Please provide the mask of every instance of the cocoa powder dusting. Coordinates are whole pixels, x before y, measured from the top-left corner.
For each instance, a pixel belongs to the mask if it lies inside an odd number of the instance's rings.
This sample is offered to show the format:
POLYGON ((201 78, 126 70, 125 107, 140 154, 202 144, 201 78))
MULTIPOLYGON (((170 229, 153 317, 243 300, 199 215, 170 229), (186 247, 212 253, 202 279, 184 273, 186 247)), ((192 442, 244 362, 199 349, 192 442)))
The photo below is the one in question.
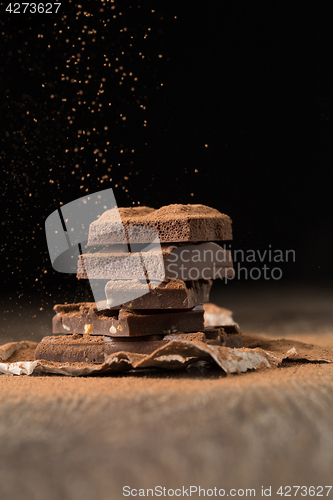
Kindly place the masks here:
POLYGON ((8 359, 3 362, 8 363, 13 363, 23 361, 34 361, 34 356, 37 344, 34 343, 32 344, 36 344, 34 346, 30 346, 26 348, 15 351, 8 359))

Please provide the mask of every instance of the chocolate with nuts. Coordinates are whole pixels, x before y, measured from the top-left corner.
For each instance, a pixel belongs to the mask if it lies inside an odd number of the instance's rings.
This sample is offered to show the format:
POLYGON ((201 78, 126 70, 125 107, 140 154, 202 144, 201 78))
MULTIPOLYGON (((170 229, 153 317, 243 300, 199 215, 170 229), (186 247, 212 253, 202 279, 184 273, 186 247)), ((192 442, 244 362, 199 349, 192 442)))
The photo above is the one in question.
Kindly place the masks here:
POLYGON ((54 308, 57 314, 53 319, 53 334, 63 334, 61 335, 74 333, 92 335, 99 335, 115 337, 135 337, 151 335, 172 333, 177 331, 186 332, 195 332, 204 329, 204 321, 203 317, 204 313, 202 306, 197 306, 196 308, 183 310, 141 310, 131 311, 123 309, 117 310, 106 310, 98 311, 95 303, 77 303, 79 304, 57 305, 54 308))
POLYGON ((139 338, 135 337, 116 337, 81 335, 76 334, 70 335, 61 335, 44 337, 37 347, 35 354, 35 359, 57 362, 78 363, 84 362, 98 364, 103 363, 108 355, 122 351, 148 355, 160 348, 165 346, 172 340, 203 342, 209 345, 213 345, 231 347, 242 347, 241 333, 237 330, 226 332, 223 327, 218 327, 213 329, 206 329, 202 332, 169 334, 164 336, 160 335, 143 336, 139 338))
POLYGON ((213 279, 233 276, 233 265, 230 252, 213 242, 232 239, 231 222, 230 218, 214 209, 201 205, 176 205, 165 206, 157 210, 146 207, 138 207, 108 210, 90 225, 88 245, 78 260, 77 278, 90 279, 92 290, 98 283, 99 291, 95 296, 98 306, 93 302, 58 305, 54 307, 56 314, 53 319, 53 336, 45 337, 37 348, 35 358, 59 362, 75 362, 102 363, 108 355, 122 351, 133 353, 149 354, 173 340, 181 341, 202 342, 208 345, 238 347, 242 345, 241 334, 235 326, 204 328, 204 311, 201 304, 208 302, 213 279), (119 214, 123 225, 120 231, 119 214), (125 233, 127 246, 124 240, 125 233))

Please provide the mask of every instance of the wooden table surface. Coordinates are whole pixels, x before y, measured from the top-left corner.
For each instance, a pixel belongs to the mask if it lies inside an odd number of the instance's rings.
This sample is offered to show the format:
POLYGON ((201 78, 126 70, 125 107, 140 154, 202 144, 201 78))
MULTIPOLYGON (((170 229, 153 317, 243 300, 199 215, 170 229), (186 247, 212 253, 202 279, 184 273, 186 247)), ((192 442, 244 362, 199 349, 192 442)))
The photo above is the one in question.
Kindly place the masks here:
MULTIPOLYGON (((272 498, 282 498, 277 493, 278 486, 333 486, 333 363, 286 363, 280 368, 225 377, 220 371, 181 373, 157 372, 150 374, 87 378, 70 378, 59 376, 27 377, 0 376, 0 499, 58 500, 63 499, 121 499, 123 485, 138 489, 159 486, 173 489, 192 486, 222 489, 231 496, 230 489, 255 489, 257 497, 261 495, 261 487, 272 487, 272 498)), ((216 294, 214 301, 234 310, 236 318, 244 331, 313 342, 333 349, 333 293, 324 289, 279 289, 269 294, 264 290, 249 294, 230 293, 228 300, 216 294)), ((193 493, 191 498, 203 498, 193 493)), ((328 498, 333 498, 332 490, 328 498)))

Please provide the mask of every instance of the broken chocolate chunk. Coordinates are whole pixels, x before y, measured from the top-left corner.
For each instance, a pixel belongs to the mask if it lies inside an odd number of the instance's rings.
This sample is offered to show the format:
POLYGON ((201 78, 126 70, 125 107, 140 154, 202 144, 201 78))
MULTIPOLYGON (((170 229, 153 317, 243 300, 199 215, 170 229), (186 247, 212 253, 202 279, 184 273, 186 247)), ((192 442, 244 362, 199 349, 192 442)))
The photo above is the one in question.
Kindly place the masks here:
POLYGON ((105 287, 106 299, 105 308, 116 309, 114 308, 137 309, 190 309, 209 300, 209 294, 212 284, 212 280, 183 281, 178 279, 167 282, 157 283, 156 287, 154 281, 150 283, 152 290, 146 294, 146 283, 142 283, 138 280, 113 280, 108 282, 105 287), (136 294, 137 298, 122 304, 118 304, 118 298, 121 293, 126 299, 126 295, 136 294), (111 306, 115 303, 118 305, 111 306))
POLYGON ((119 240, 119 233, 113 229, 117 221, 119 225, 119 214, 126 233, 131 226, 135 226, 136 230, 131 232, 129 243, 145 243, 150 242, 150 235, 146 235, 148 227, 157 230, 160 243, 181 242, 192 242, 226 240, 232 239, 231 219, 217 210, 201 204, 173 204, 156 209, 145 207, 115 208, 103 213, 97 220, 90 224, 88 245, 105 245, 124 242, 119 240))
POLYGON ((172 245, 152 246, 133 253, 128 257, 118 245, 106 247, 93 252, 80 255, 77 274, 78 279, 104 279, 121 280, 144 279, 145 275, 151 280, 167 281, 174 279, 188 281, 203 279, 208 280, 229 277, 234 275, 231 253, 214 242, 185 245, 177 244, 172 245))
POLYGON ((108 355, 121 351, 132 352, 140 354, 149 354, 168 343, 162 340, 162 336, 153 336, 141 337, 139 341, 131 338, 115 338, 99 336, 82 336, 66 335, 64 336, 54 336, 44 337, 37 347, 35 354, 35 359, 42 359, 48 361, 69 363, 79 363, 83 362, 97 364, 103 363, 108 355))
POLYGON ((198 306, 192 309, 178 310, 141 310, 131 311, 123 309, 117 310, 106 310, 98 311, 95 303, 77 303, 79 304, 57 305, 54 308, 57 314, 53 319, 53 334, 67 334, 74 333, 94 335, 99 335, 115 337, 136 337, 141 336, 172 333, 177 331, 186 332, 193 332, 202 330, 204 325, 203 313, 203 306, 198 306))

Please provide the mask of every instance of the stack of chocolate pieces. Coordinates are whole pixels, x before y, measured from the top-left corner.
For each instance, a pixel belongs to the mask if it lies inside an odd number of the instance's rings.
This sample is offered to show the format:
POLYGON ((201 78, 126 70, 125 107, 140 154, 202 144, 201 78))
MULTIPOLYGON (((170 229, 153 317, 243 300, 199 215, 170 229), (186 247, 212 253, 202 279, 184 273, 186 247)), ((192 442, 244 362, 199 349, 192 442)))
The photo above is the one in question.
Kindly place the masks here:
POLYGON ((229 217, 212 208, 202 205, 181 205, 177 204, 155 209, 144 207, 123 208, 108 210, 90 225, 88 245, 93 249, 82 254, 79 259, 77 277, 81 279, 89 279, 92 290, 103 289, 103 296, 94 302, 58 305, 54 307, 56 314, 53 319, 53 336, 45 337, 37 347, 35 358, 59 362, 76 362, 103 363, 106 356, 121 351, 149 354, 173 340, 189 340, 230 347, 241 347, 241 335, 237 327, 219 325, 209 328, 204 328, 204 313, 203 304, 208 301, 213 279, 230 277, 234 274, 230 252, 213 242, 232 239, 231 222, 229 217), (119 214, 126 237, 126 246, 115 228, 114 220, 119 214))

